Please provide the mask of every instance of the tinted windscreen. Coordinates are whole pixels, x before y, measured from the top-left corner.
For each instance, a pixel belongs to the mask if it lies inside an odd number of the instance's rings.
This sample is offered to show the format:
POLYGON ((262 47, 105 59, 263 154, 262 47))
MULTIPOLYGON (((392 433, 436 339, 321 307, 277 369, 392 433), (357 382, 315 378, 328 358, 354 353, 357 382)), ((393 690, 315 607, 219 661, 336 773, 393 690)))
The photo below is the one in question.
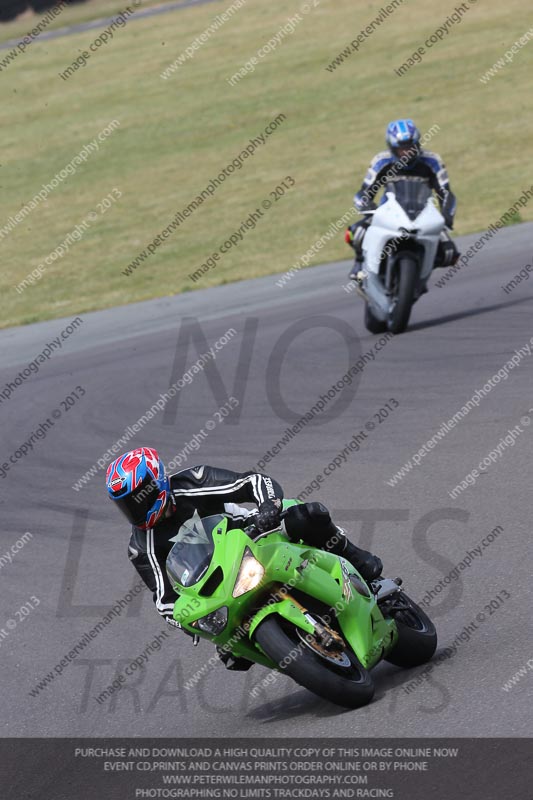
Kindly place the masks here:
POLYGON ((403 179, 396 181, 392 181, 386 185, 385 192, 389 191, 394 193, 397 201, 405 211, 412 221, 419 215, 426 205, 428 198, 432 196, 432 191, 427 181, 423 179, 412 178, 410 179, 403 179))
POLYGON ((201 519, 196 513, 192 518, 182 525, 176 537, 175 543, 167 558, 166 565, 167 572, 172 583, 177 583, 183 586, 191 586, 198 582, 209 566, 213 555, 214 547, 212 532, 225 518, 221 515, 216 515, 201 519))

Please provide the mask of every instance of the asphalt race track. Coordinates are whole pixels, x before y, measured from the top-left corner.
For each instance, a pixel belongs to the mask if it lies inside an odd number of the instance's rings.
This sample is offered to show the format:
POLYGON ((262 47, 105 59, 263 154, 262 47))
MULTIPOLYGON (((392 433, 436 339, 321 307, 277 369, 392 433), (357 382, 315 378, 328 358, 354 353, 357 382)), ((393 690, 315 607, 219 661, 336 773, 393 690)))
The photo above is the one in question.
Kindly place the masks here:
MULTIPOLYGON (((83 321, 39 369, 0 402, 4 434, 0 485, 5 549, 30 533, 12 559, 0 561, 2 618, 3 736, 264 736, 527 736, 530 732, 532 670, 507 692, 502 687, 531 656, 530 595, 532 549, 530 460, 533 412, 530 355, 525 355, 480 401, 395 487, 386 483, 533 335, 531 287, 525 280, 507 294, 500 288, 531 261, 532 224, 503 230, 442 288, 434 287, 415 307, 408 332, 376 347, 380 339, 365 332, 362 301, 344 291, 348 262, 303 270, 280 289, 274 276, 82 316, 83 321), (205 666, 215 651, 204 641, 195 649, 186 636, 165 627, 144 590, 34 697, 29 693, 138 581, 127 559, 128 531, 106 497, 103 469, 77 492, 71 486, 184 374, 205 350, 234 328, 213 363, 204 369, 121 449, 146 444, 158 447, 167 463, 209 422, 207 434, 182 466, 206 462, 244 470, 253 467, 281 438, 285 429, 316 403, 362 355, 370 353, 353 383, 328 401, 320 416, 279 450, 265 468, 294 497, 327 469, 313 496, 325 502, 354 540, 382 555, 387 575, 402 575, 407 592, 420 600, 490 533, 492 541, 433 598, 429 612, 438 626, 440 660, 429 674, 413 684, 424 668, 402 671, 384 663, 375 670, 376 698, 368 708, 349 712, 319 700, 284 677, 263 686, 269 672, 255 665, 248 673, 228 673, 222 665, 205 666), (144 667, 102 704, 95 699, 127 664, 139 657, 162 630, 165 636, 144 667), (483 474, 453 499, 449 494, 512 430, 516 432, 483 474), (240 407, 225 422, 213 424, 214 414, 233 394, 240 407), (48 417, 54 422, 24 455, 19 449, 48 417), (328 467, 356 435, 361 446, 328 467), (184 684, 203 668, 197 683, 187 690, 184 684)), ((72 320, 66 319, 0 332, 0 397, 2 391, 72 320)), ((459 240, 463 252, 477 236, 459 240)))
MULTIPOLYGON (((39 37, 41 41, 60 38, 89 30, 97 29, 108 26, 116 18, 111 16, 64 27, 41 33, 39 37)), ((178 11, 193 6, 216 2, 216 0, 176 0, 176 2, 163 3, 162 5, 143 9, 137 9, 135 15, 130 17, 130 21, 142 19, 168 13, 172 11, 178 11)), ((17 39, 13 39, 0 43, 0 50, 9 49, 20 41, 17 39)))

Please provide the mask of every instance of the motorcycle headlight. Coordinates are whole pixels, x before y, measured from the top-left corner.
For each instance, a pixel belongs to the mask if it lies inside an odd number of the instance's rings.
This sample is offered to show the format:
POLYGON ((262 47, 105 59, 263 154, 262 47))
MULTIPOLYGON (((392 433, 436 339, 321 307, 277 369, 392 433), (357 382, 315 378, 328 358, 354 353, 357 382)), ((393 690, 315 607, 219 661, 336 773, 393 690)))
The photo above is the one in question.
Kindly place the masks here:
POLYGON ((227 625, 228 617, 228 611, 227 607, 221 607, 196 621, 196 626, 203 631, 212 635, 217 635, 221 633, 227 625))
POLYGON ((258 560, 254 557, 251 550, 247 547, 244 554, 236 581, 233 592, 233 597, 236 598, 257 587, 261 582, 265 574, 265 570, 258 560))

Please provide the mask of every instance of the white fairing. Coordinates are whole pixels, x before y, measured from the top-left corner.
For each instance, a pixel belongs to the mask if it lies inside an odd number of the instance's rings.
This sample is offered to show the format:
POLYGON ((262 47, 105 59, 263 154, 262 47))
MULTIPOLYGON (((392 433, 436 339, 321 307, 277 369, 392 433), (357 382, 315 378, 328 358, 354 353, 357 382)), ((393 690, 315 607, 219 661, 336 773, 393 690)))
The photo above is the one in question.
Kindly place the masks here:
POLYGON ((399 238, 409 232, 416 230, 416 234, 411 235, 424 250, 424 255, 420 275, 422 281, 426 281, 432 270, 440 236, 445 226, 445 221, 439 210, 433 197, 429 197, 425 206, 416 219, 411 220, 396 199, 395 195, 391 192, 386 192, 387 201, 378 207, 373 214, 372 222, 363 240, 364 268, 366 272, 378 273, 382 254, 388 243, 399 238))

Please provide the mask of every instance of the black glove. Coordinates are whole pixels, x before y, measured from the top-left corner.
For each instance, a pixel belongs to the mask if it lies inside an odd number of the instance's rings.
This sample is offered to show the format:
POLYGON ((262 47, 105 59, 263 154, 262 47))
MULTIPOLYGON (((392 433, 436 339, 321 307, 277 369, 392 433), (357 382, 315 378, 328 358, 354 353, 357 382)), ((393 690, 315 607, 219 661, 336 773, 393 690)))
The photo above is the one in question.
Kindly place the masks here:
POLYGON ((453 217, 446 215, 445 218, 445 223, 446 225, 450 230, 453 229, 453 225, 454 221, 453 217))
POLYGON ((279 527, 280 526, 281 502, 278 498, 277 500, 268 500, 264 502, 259 506, 257 515, 255 521, 256 527, 262 532, 270 531, 279 527))
POLYGON ((247 671, 255 663, 242 657, 236 657, 231 654, 231 652, 227 651, 222 648, 217 646, 216 651, 219 658, 228 670, 237 671, 247 671))

